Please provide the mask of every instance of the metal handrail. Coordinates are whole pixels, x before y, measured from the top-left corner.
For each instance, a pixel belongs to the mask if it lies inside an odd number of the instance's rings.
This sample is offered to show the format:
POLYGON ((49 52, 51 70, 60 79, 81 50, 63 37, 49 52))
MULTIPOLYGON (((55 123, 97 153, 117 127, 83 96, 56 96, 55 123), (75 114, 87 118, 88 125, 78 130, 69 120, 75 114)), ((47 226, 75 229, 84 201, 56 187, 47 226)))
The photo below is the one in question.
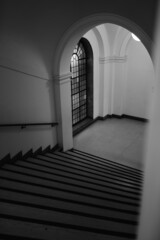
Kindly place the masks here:
POLYGON ((0 124, 0 126, 1 128, 6 127, 21 127, 21 129, 25 128, 29 126, 49 126, 53 127, 58 125, 58 123, 56 122, 52 122, 48 123, 24 123, 10 124, 0 124))

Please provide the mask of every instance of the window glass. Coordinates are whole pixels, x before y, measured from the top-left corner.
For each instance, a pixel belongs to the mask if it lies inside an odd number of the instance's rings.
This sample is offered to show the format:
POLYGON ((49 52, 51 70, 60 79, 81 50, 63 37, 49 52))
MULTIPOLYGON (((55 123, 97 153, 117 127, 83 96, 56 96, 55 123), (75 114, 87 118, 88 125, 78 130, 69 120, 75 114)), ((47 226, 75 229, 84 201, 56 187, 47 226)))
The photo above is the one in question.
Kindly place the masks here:
POLYGON ((71 96, 72 102, 72 124, 74 125, 85 119, 87 116, 87 87, 86 80, 87 82, 86 67, 86 53, 83 45, 80 41, 76 46, 74 50, 71 58, 71 62, 70 66, 72 75, 71 76, 71 92, 72 98, 71 96))

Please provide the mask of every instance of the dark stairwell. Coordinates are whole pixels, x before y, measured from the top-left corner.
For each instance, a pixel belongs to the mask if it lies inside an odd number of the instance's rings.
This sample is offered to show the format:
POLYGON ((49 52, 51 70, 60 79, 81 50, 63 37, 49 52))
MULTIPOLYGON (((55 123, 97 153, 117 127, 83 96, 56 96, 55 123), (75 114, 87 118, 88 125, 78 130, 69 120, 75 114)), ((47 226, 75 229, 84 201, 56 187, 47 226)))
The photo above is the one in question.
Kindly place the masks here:
POLYGON ((41 150, 34 154, 32 152, 24 157, 20 157, 15 161, 11 161, 2 165, 0 169, 0 240, 8 239, 11 240, 16 239, 27 240, 31 239, 78 240, 123 240, 136 239, 136 232, 138 224, 138 216, 141 196, 142 172, 139 170, 82 152, 75 149, 65 152, 50 150, 48 147, 48 151, 42 152, 41 150))

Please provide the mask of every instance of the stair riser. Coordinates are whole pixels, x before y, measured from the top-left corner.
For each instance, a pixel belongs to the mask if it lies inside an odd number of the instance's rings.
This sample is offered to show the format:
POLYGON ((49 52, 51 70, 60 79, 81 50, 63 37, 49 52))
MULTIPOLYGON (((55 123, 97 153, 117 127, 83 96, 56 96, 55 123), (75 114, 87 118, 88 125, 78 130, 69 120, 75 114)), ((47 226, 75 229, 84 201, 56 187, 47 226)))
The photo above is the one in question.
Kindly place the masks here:
MULTIPOLYGON (((134 175, 122 172, 113 170, 110 168, 103 169, 101 168, 97 168, 97 166, 90 166, 89 164, 85 164, 85 163, 79 161, 79 158, 74 157, 72 156, 68 156, 68 155, 63 153, 53 154, 48 153, 46 156, 57 161, 58 158, 62 163, 63 160, 63 164, 70 166, 78 166, 78 167, 83 169, 83 168, 95 171, 96 173, 103 174, 110 174, 128 179, 139 182, 143 181, 141 177, 134 176, 134 175)), ((37 158, 40 156, 42 155, 38 155, 37 158)))
MULTIPOLYGON (((20 237, 26 236, 27 237, 32 237, 39 240, 39 239, 48 240, 53 240, 53 236, 58 236, 56 237, 60 239, 64 239, 75 240, 75 236, 76 236, 76 240, 80 240, 84 239, 84 235, 86 239, 99 240, 106 240, 106 235, 102 234, 94 233, 86 231, 71 229, 66 228, 62 227, 61 228, 57 226, 49 226, 45 224, 30 223, 30 222, 20 220, 16 220, 0 218, 0 225, 1 233, 6 234, 10 234, 16 235, 20 237)), ((124 236, 120 237, 117 236, 117 237, 110 234, 109 236, 109 240, 130 240, 134 238, 125 237, 124 239, 124 236)), ((13 239, 9 238, 7 238, 11 240, 13 239)))
POLYGON ((82 214, 91 215, 101 219, 105 218, 109 218, 114 220, 112 221, 126 221, 137 222, 137 216, 132 214, 126 214, 122 212, 110 210, 100 209, 95 207, 87 206, 70 202, 63 201, 51 199, 44 198, 39 196, 35 196, 28 193, 29 194, 20 193, 12 191, 1 189, 1 199, 21 202, 25 204, 31 204, 40 205, 42 209, 43 208, 55 209, 60 212, 67 211, 75 212, 80 215, 82 214))
POLYGON ((83 156, 87 157, 86 156, 92 159, 97 162, 102 164, 106 164, 106 161, 108 165, 113 165, 111 166, 116 167, 122 169, 128 170, 137 174, 143 176, 143 172, 141 170, 133 168, 129 166, 116 162, 106 159, 102 158, 98 156, 93 155, 89 153, 80 151, 81 150, 73 149, 71 151, 67 151, 70 152, 75 153, 79 155, 79 156, 83 156))
POLYGON ((117 202, 110 201, 98 199, 94 199, 91 197, 84 196, 79 194, 75 194, 58 190, 54 190, 52 189, 39 186, 36 186, 32 183, 24 183, 17 181, 10 180, 4 179, 0 179, 0 187, 9 189, 16 190, 26 191, 30 193, 37 193, 37 194, 46 196, 48 198, 59 198, 73 202, 75 201, 80 203, 89 205, 93 206, 97 206, 99 208, 103 209, 108 208, 106 209, 111 208, 120 209, 126 211, 128 210, 129 211, 137 212, 138 209, 139 208, 131 205, 123 204, 117 201, 117 202))
POLYGON ((121 197, 121 196, 109 193, 102 193, 88 189, 77 186, 69 185, 53 181, 51 181, 39 178, 40 177, 26 176, 23 174, 16 173, 10 172, 4 170, 0 170, 0 176, 6 178, 11 179, 12 181, 16 180, 20 182, 24 182, 47 188, 66 192, 73 193, 81 195, 88 196, 92 198, 106 200, 122 202, 126 204, 138 205, 138 202, 140 201, 127 197, 121 197))
MULTIPOLYGON (((67 158, 72 158, 70 159, 76 160, 89 166, 94 166, 98 168, 99 169, 106 170, 104 169, 109 169, 114 172, 121 173, 121 174, 123 173, 130 176, 131 175, 135 176, 136 177, 141 179, 142 177, 142 175, 131 170, 125 169, 127 168, 118 167, 114 165, 107 163, 107 159, 106 162, 106 163, 97 162, 93 159, 90 157, 81 155, 77 153, 69 151, 65 152, 58 152, 54 153, 54 155, 65 156, 67 156, 67 158)), ((46 155, 50 155, 50 152, 49 154, 46 155)))
POLYGON ((121 189, 115 189, 109 186, 103 187, 88 183, 76 180, 77 179, 70 179, 60 176, 56 176, 52 174, 49 174, 37 171, 31 169, 23 168, 19 166, 15 165, 5 165, 3 168, 3 169, 11 171, 15 171, 25 175, 27 174, 31 176, 39 177, 51 181, 60 182, 72 185, 75 185, 79 187, 83 187, 89 189, 89 190, 91 189, 99 192, 106 193, 118 194, 125 197, 129 197, 138 199, 140 197, 138 193, 132 193, 125 191, 121 189))
MULTIPOLYGON (((30 169, 36 170, 43 173, 43 172, 46 173, 61 177, 67 177, 65 178, 76 180, 82 182, 93 184, 95 186, 102 187, 106 187, 108 186, 113 188, 111 189, 116 189, 129 192, 135 194, 139 195, 141 192, 140 188, 137 188, 132 185, 134 184, 123 183, 117 182, 119 181, 108 180, 104 182, 105 181, 101 181, 92 177, 92 178, 88 176, 87 177, 80 174, 74 173, 73 173, 70 171, 64 170, 64 169, 57 166, 53 168, 49 167, 48 167, 43 164, 43 166, 30 161, 20 161, 16 163, 16 166, 20 166, 25 168, 30 169)), ((41 160, 39 163, 43 163, 41 160)))
POLYGON ((73 171, 74 172, 77 170, 83 172, 81 173, 86 173, 86 175, 90 174, 94 174, 91 176, 95 177, 99 177, 105 179, 103 180, 112 179, 128 183, 130 183, 136 186, 140 187, 140 181, 137 181, 137 179, 132 179, 122 175, 113 174, 109 172, 104 174, 105 173, 99 173, 98 171, 91 169, 86 168, 81 166, 78 166, 72 163, 73 164, 66 162, 68 163, 61 161, 64 160, 60 157, 58 157, 58 159, 53 158, 44 156, 40 155, 42 156, 37 156, 37 161, 33 160, 33 158, 29 158, 28 161, 32 160, 33 161, 37 163, 39 163, 38 160, 44 160, 47 165, 51 167, 58 166, 60 166, 68 169, 73 171))

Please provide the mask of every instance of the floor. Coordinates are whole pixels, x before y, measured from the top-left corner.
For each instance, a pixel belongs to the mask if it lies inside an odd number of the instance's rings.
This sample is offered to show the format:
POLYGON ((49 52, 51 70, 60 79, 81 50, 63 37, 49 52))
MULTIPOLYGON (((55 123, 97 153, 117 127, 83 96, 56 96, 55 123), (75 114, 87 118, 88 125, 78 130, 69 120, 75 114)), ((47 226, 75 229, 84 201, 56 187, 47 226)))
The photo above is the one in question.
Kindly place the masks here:
POLYGON ((147 123, 135 120, 124 118, 120 119, 114 118, 103 120, 99 120, 94 123, 86 129, 81 132, 74 137, 74 148, 80 150, 93 154, 97 155, 103 158, 105 158, 139 169, 143 170, 143 166, 145 149, 145 142, 147 130, 147 123))

